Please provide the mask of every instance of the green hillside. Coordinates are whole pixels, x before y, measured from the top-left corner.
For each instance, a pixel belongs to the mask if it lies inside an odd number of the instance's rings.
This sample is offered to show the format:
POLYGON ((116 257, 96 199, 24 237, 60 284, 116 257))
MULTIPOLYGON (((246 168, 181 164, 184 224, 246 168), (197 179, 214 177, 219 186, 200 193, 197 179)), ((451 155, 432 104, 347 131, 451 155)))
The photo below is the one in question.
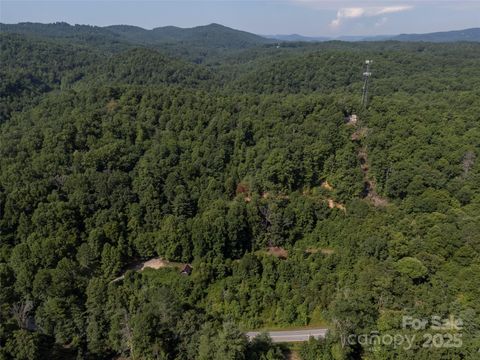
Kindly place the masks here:
POLYGON ((480 28, 473 28, 469 29, 459 30, 453 31, 439 32, 423 34, 403 34, 393 37, 392 40, 403 41, 411 41, 434 42, 456 42, 460 41, 467 42, 480 42, 480 28))
POLYGON ((289 348, 263 335, 249 342, 243 333, 256 329, 329 327, 327 338, 294 345, 301 360, 336 359, 476 360, 480 346, 480 161, 480 44, 471 43, 440 44, 390 42, 354 43, 289 43, 277 48, 252 36, 216 25, 191 29, 163 28, 148 30, 123 25, 104 28, 78 26, 24 24, 2 27, 1 41, 0 202, 0 359, 55 359, 284 360, 289 348), (367 107, 361 106, 364 59, 374 59, 367 107), (435 327, 435 320, 461 319, 461 326, 446 328, 435 327), (404 324, 405 319, 427 320, 425 327, 414 329, 404 324), (411 340, 410 345, 376 340, 390 338, 411 340), (148 260, 155 260, 158 268, 139 269, 148 260), (191 264, 191 275, 180 274, 182 264, 191 264))
POLYGON ((233 29, 217 24, 213 24, 189 28, 181 28, 172 26, 160 27, 149 30, 134 26, 122 25, 116 25, 103 27, 84 25, 72 25, 62 22, 48 24, 34 23, 0 24, 1 32, 24 34, 50 38, 65 39, 97 45, 112 46, 121 42, 150 45, 158 45, 166 43, 184 43, 185 46, 192 45, 209 48, 244 48, 273 42, 273 41, 251 33, 233 29))

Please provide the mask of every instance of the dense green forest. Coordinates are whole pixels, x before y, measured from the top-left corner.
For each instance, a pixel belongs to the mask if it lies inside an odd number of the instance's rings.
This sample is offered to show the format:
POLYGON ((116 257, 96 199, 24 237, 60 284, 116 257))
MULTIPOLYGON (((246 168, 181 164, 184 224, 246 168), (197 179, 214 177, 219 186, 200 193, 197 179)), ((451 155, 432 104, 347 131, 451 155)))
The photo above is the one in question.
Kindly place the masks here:
POLYGON ((368 43, 282 43, 279 47, 247 33, 233 32, 217 25, 191 33, 172 28, 151 31, 125 26, 101 28, 59 24, 1 25, 0 44, 0 359, 62 359, 283 360, 288 346, 275 344, 264 334, 249 342, 243 332, 256 329, 322 326, 330 329, 326 338, 297 345, 295 352, 304 360, 323 359, 479 359, 480 336, 480 43, 445 44, 388 42, 368 43), (436 330, 445 345, 450 336, 461 335, 461 346, 424 346, 431 327, 415 331, 402 325, 404 317, 429 320, 433 317, 462 319, 462 328, 436 330), (346 336, 364 334, 417 336, 409 348, 382 343, 345 343, 346 336), (192 264, 191 276, 182 275, 175 266, 133 272, 131 264, 159 257, 173 264, 192 264), (360 107, 364 59, 374 59, 368 108, 360 107), (355 112, 359 123, 348 125, 344 119, 355 112))

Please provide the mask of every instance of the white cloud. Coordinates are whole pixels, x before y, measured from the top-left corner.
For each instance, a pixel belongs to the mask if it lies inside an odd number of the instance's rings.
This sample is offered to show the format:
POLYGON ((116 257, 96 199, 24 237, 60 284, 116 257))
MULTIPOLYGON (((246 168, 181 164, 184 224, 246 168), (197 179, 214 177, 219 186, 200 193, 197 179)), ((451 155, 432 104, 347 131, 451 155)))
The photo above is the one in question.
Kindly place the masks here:
POLYGON ((380 8, 379 7, 376 11, 375 8, 372 8, 374 17, 376 15, 388 14, 392 13, 401 12, 409 10, 413 8, 413 6, 409 5, 402 5, 400 6, 388 6, 380 8))
POLYGON ((337 18, 354 18, 363 16, 365 13, 365 9, 363 8, 343 8, 339 10, 337 14, 337 18))
POLYGON ((382 17, 381 19, 377 21, 374 25, 376 27, 380 27, 386 24, 388 20, 388 18, 386 17, 382 17))
POLYGON ((335 19, 331 21, 330 25, 332 28, 336 28, 340 26, 340 19, 335 19))
MULTIPOLYGON (((414 7, 410 5, 398 5, 396 6, 370 7, 354 7, 342 8, 337 11, 337 15, 335 19, 331 21, 330 26, 333 28, 337 28, 342 24, 345 19, 352 19, 364 17, 373 17, 388 14, 396 13, 405 11, 409 10, 414 7)), ((384 17, 383 24, 388 20, 384 17)))

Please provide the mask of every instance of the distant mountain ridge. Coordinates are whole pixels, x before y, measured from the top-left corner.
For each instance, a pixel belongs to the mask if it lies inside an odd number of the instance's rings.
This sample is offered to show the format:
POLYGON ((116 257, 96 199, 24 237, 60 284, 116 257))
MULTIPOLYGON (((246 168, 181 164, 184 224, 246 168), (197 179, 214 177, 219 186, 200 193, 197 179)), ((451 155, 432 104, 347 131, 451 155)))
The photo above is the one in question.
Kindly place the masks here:
POLYGON ((226 48, 235 47, 247 47, 272 42, 271 40, 255 34, 230 28, 216 23, 189 28, 182 28, 174 26, 157 27, 151 30, 125 25, 116 25, 105 27, 107 29, 118 35, 123 36, 131 40, 141 42, 147 40, 154 43, 175 42, 210 43, 208 44, 226 48))
POLYGON ((345 36, 335 37, 313 36, 304 36, 299 34, 279 35, 259 35, 244 31, 233 29, 216 23, 188 28, 182 28, 174 26, 158 27, 150 30, 130 25, 113 25, 104 27, 87 25, 72 25, 62 22, 48 24, 25 22, 16 24, 0 24, 0 32, 17 33, 41 37, 65 39, 71 41, 100 44, 108 46, 121 46, 121 44, 156 46, 179 44, 194 48, 223 49, 240 49, 279 42, 308 42, 341 41, 355 42, 360 41, 385 41, 389 40, 411 42, 415 41, 422 42, 452 42, 461 41, 480 42, 480 28, 475 28, 460 30, 418 34, 383 35, 369 36, 345 36))
POLYGON ((393 37, 392 40, 403 41, 411 41, 434 42, 452 42, 463 41, 480 42, 480 28, 471 28, 469 29, 440 32, 429 33, 423 34, 401 34, 393 37))
POLYGON ((255 34, 230 28, 219 24, 212 24, 190 28, 183 28, 172 26, 159 27, 149 30, 140 27, 128 25, 115 25, 103 27, 86 25, 72 25, 62 22, 47 24, 25 22, 17 24, 0 24, 0 31, 45 37, 64 38, 87 42, 109 41, 148 45, 157 45, 171 43, 183 43, 188 45, 218 48, 245 48, 273 42, 271 40, 255 34))
POLYGON ((287 34, 289 35, 281 34, 277 34, 275 35, 262 35, 265 37, 269 39, 277 40, 282 41, 289 41, 310 42, 317 42, 328 41, 332 39, 328 37, 316 36, 305 36, 298 34, 287 34))
POLYGON ((456 42, 461 41, 480 42, 480 28, 471 28, 469 29, 459 30, 439 32, 420 34, 381 35, 369 36, 350 36, 328 37, 305 36, 297 34, 281 35, 263 35, 268 38, 283 41, 295 41, 312 42, 335 41, 345 41, 349 42, 368 41, 386 41, 391 40, 395 41, 416 42, 456 42))

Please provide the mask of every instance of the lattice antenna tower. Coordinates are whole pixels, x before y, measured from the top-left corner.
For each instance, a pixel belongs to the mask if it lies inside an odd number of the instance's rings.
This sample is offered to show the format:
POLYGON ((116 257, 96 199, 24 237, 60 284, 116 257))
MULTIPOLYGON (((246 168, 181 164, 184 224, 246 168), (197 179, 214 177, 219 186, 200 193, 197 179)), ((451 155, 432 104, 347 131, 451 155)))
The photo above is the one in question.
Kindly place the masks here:
POLYGON ((370 68, 373 62, 373 60, 366 60, 365 63, 365 70, 363 73, 364 82, 362 96, 362 104, 366 109, 368 102, 368 92, 369 78, 370 78, 372 74, 370 68))

